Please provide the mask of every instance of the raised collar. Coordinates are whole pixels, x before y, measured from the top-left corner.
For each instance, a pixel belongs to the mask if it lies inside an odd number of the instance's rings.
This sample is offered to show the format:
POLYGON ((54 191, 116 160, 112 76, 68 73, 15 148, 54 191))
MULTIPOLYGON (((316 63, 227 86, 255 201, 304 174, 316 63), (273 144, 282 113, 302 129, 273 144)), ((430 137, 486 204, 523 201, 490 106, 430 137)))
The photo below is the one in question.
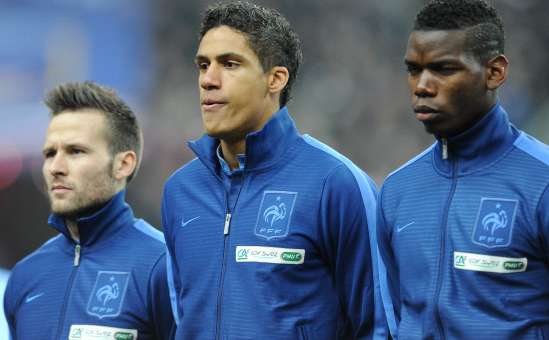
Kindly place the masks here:
MULTIPOLYGON (((260 131, 249 133, 246 137, 246 158, 245 171, 254 171, 270 167, 281 160, 283 154, 297 139, 299 135, 294 123, 286 107, 284 107, 276 112, 260 131)), ((203 135, 200 139, 188 143, 189 147, 206 166, 218 173, 220 165, 217 155, 217 148, 219 144, 219 139, 211 137, 207 135, 203 135)))
MULTIPOLYGON (((129 205, 125 202, 125 190, 122 190, 113 197, 103 208, 91 215, 77 219, 77 223, 79 231, 80 240, 79 244, 83 246, 89 246, 99 242, 119 230, 124 226, 133 223, 134 217, 132 210, 129 205)), ((48 223, 55 229, 62 233, 68 240, 73 242, 65 222, 65 218, 56 214, 51 214, 48 219, 48 223)))
POLYGON ((246 157, 245 154, 237 154, 236 156, 238 163, 238 168, 232 170, 229 165, 225 160, 222 155, 221 145, 219 144, 216 150, 216 152, 221 168, 225 174, 229 176, 236 173, 242 172, 245 168, 246 161, 246 157))
POLYGON ((508 115, 501 105, 497 103, 485 116, 470 129, 456 136, 447 139, 448 155, 447 159, 443 159, 443 140, 437 140, 433 154, 433 158, 436 169, 446 175, 451 175, 454 165, 457 171, 456 175, 464 175, 491 165, 501 157, 508 151, 519 134, 517 129, 509 122, 508 115))

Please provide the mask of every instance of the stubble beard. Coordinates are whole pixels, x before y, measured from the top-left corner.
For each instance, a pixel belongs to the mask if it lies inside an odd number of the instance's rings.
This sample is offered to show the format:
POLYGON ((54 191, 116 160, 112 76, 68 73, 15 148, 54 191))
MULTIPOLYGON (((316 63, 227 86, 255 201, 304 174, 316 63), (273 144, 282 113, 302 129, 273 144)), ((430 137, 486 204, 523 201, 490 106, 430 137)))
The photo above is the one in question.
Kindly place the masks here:
POLYGON ((91 215, 102 208, 116 193, 116 182, 111 173, 112 166, 110 164, 101 177, 91 183, 90 182, 82 184, 71 193, 73 197, 57 203, 52 197, 53 193, 49 192, 48 197, 50 204, 51 212, 69 220, 75 220, 82 217, 91 215))

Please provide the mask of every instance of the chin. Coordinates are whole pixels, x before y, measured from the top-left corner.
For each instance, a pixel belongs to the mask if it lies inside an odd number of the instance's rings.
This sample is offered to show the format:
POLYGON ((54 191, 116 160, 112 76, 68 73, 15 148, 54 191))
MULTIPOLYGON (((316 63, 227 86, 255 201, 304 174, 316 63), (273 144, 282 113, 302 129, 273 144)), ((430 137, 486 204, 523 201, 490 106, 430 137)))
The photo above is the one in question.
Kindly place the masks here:
POLYGON ((76 215, 79 209, 76 207, 60 203, 53 203, 51 206, 51 212, 58 215, 66 217, 72 217, 76 215))

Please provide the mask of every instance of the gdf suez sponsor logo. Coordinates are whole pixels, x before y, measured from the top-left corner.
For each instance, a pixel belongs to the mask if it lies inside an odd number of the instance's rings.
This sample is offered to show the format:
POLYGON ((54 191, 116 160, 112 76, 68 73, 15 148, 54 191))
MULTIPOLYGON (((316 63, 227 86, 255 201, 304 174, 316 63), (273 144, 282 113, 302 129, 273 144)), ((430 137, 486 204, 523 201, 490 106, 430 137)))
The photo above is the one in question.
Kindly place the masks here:
POLYGON ((286 264, 300 264, 304 263, 305 249, 296 249, 272 247, 252 246, 236 246, 236 262, 254 262, 263 263, 286 264))
POLYGON ((524 272, 527 267, 528 258, 512 258, 482 254, 461 252, 454 252, 454 268, 462 270, 495 273, 511 273, 524 272))

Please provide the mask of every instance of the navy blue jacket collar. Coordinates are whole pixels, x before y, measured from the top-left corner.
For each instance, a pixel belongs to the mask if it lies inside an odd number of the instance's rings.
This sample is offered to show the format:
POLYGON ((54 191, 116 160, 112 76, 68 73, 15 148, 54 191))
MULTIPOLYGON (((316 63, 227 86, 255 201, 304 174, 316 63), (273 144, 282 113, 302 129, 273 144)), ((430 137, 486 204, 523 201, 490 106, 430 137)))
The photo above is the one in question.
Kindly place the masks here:
POLYGON ((457 162, 457 175, 461 175, 469 173, 488 166, 496 161, 508 151, 519 134, 517 129, 509 122, 508 115, 501 105, 497 103, 485 116, 470 129, 462 133, 447 140, 448 150, 448 159, 442 159, 442 141, 438 140, 435 146, 433 155, 435 167, 444 174, 451 174, 452 169, 454 162, 457 162))
MULTIPOLYGON (((284 107, 276 112, 260 131, 250 133, 246 137, 246 171, 252 171, 267 168, 277 163, 282 157, 283 153, 298 139, 299 134, 295 125, 286 107, 284 107)), ((216 151, 219 144, 219 140, 206 135, 197 140, 189 142, 188 145, 202 162, 209 168, 218 173, 219 163, 216 151)))
MULTIPOLYGON (((79 231, 80 241, 81 246, 88 246, 98 242, 119 230, 124 226, 133 223, 134 219, 133 211, 125 201, 125 190, 122 190, 113 197, 103 208, 91 215, 77 219, 77 223, 79 231)), ((62 233, 67 239, 72 241, 71 237, 65 222, 65 218, 56 214, 50 214, 48 222, 52 227, 62 233)))

